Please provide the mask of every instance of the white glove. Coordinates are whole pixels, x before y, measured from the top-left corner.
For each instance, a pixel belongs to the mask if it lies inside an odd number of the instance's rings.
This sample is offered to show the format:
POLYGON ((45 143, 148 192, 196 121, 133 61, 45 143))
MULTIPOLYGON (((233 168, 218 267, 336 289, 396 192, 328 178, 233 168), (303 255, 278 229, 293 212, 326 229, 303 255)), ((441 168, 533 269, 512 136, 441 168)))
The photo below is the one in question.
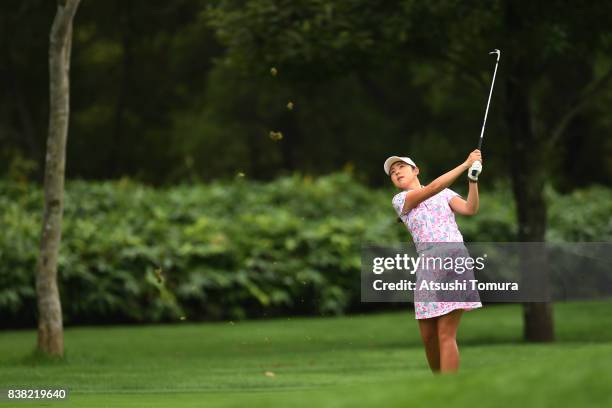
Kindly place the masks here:
POLYGON ((471 166, 468 171, 468 178, 474 181, 478 181, 478 177, 482 171, 482 163, 479 161, 475 161, 471 166))

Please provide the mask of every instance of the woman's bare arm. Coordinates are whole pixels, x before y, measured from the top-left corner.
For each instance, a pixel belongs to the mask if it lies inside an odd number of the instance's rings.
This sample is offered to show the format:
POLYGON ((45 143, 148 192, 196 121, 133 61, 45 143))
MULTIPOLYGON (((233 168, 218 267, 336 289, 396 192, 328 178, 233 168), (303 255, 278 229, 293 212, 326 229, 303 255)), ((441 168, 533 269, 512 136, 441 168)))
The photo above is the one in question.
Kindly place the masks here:
POLYGON ((463 215, 469 216, 474 215, 478 212, 479 206, 479 202, 478 187, 477 183, 469 182, 469 190, 468 194, 467 201, 457 195, 450 200, 449 204, 452 210, 456 213, 463 215))
POLYGON ((417 206, 422 202, 433 196, 451 185, 464 171, 468 170, 474 161, 481 160, 481 154, 479 150, 474 150, 468 157, 465 162, 455 168, 440 176, 423 188, 419 190, 412 190, 407 192, 402 210, 402 214, 405 214, 417 206))

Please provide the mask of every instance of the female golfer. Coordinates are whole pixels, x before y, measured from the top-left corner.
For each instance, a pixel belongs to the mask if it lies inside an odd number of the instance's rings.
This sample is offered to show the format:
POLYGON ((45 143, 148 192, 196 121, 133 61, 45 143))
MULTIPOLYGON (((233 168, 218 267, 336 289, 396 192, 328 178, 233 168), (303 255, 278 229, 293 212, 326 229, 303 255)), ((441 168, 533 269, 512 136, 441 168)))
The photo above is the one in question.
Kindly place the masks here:
MULTIPOLYGON (((384 170, 391 178, 394 185, 402 191, 394 196, 392 202, 397 213, 411 234, 420 257, 432 253, 455 256, 469 256, 463 244, 463 239, 455 220, 454 213, 465 215, 473 215, 477 213, 479 204, 477 180, 482 168, 482 159, 480 150, 475 150, 469 154, 465 162, 434 180, 426 186, 421 185, 418 177, 419 169, 410 158, 394 156, 388 158, 384 164, 384 170), (469 191, 466 201, 448 187, 468 169, 469 191), (437 243, 459 243, 450 245, 437 243)), ((440 301, 440 299, 449 300, 448 293, 442 295, 440 291, 421 291, 415 290, 415 312, 429 365, 433 373, 457 371, 459 366, 459 353, 456 341, 457 330, 463 310, 471 310, 482 307, 478 293, 474 290, 461 291, 451 294, 452 301, 440 301)), ((457 271, 427 270, 423 268, 417 268, 417 289, 420 282, 427 279, 439 281, 448 281, 460 276, 469 279, 474 279, 472 269, 457 271)))

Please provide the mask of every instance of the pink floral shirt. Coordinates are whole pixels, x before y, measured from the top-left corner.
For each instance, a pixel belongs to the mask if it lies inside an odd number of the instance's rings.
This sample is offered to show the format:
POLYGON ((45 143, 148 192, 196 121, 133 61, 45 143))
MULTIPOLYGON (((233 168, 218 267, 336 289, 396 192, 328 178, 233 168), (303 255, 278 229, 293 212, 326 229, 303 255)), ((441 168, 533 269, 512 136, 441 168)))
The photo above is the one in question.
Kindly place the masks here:
MULTIPOLYGON (((447 188, 436 195, 422 202, 406 214, 401 215, 407 191, 400 192, 394 196, 392 202, 396 211, 412 235, 418 253, 428 248, 427 243, 436 242, 463 242, 463 238, 457 226, 454 214, 450 206, 450 200, 459 194, 447 188)), ((483 307, 481 301, 457 302, 415 301, 415 319, 426 319, 446 314, 456 309, 472 310, 483 307)))
POLYGON ((406 214, 400 215, 403 208, 407 191, 402 191, 394 196, 392 202, 395 209, 411 234, 417 250, 417 251, 424 246, 420 243, 443 242, 463 242, 463 237, 459 230, 452 210, 449 203, 452 198, 460 195, 450 189, 446 188, 439 193, 422 202, 406 214))

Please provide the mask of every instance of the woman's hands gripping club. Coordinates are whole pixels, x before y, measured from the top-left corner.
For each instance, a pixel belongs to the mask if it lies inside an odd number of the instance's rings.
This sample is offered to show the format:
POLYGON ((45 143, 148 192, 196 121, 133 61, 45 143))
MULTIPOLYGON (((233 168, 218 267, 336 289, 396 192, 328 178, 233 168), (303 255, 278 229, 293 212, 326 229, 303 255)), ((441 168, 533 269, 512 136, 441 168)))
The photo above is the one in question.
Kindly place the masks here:
POLYGON ((468 178, 474 181, 477 181, 479 176, 482 171, 482 156, 480 150, 476 149, 470 153, 468 157, 465 162, 465 163, 469 169, 468 172, 468 178))

